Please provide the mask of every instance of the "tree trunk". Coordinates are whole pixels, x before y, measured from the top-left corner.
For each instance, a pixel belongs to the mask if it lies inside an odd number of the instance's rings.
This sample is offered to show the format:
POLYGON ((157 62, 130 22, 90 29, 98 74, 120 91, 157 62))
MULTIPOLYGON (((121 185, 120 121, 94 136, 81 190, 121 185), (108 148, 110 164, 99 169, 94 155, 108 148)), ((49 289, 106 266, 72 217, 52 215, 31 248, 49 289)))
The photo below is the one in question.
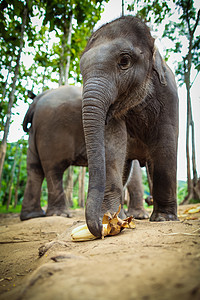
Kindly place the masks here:
POLYGON ((9 63, 8 70, 8 72, 6 80, 4 86, 2 97, 1 103, 3 103, 3 99, 4 99, 6 94, 6 90, 8 79, 10 74, 11 66, 12 58, 9 63))
POLYGON ((184 71, 185 81, 187 93, 187 117, 186 138, 186 147, 187 169, 187 179, 188 193, 184 200, 183 200, 181 204, 185 204, 190 202, 189 201, 193 198, 194 198, 194 189, 197 183, 196 159, 195 154, 194 130, 194 125, 192 113, 191 97, 190 93, 191 87, 191 74, 192 58, 192 54, 193 44, 194 34, 198 24, 200 16, 200 11, 199 9, 197 16, 197 20, 192 30, 190 23, 189 16, 187 16, 187 20, 188 30, 190 35, 189 44, 189 48, 188 53, 184 60, 184 71), (190 127, 191 125, 192 141, 192 158, 193 176, 193 180, 191 179, 190 160, 189 143, 190 131, 190 127))
POLYGON ((146 169, 147 179, 149 187, 150 195, 151 197, 153 194, 153 185, 149 170, 149 167, 147 163, 146 164, 146 169))
POLYGON ((187 96, 187 117, 186 134, 186 150, 187 168, 187 181, 188 193, 184 200, 183 200, 182 204, 189 201, 193 196, 193 188, 191 176, 190 161, 189 141, 190 132, 191 114, 191 102, 189 101, 190 99, 190 93, 188 88, 190 84, 189 84, 188 80, 190 79, 185 76, 186 78, 187 96))
POLYGON ((15 169, 17 158, 19 143, 19 141, 16 146, 16 148, 15 152, 13 165, 12 167, 10 180, 8 188, 8 194, 7 207, 7 211, 9 208, 9 206, 11 202, 12 194, 13 181, 15 169))
POLYGON ((200 200, 200 177, 197 181, 197 183, 194 188, 194 198, 200 200))
POLYGON ((70 52, 71 46, 72 28, 73 15, 72 14, 69 16, 70 20, 68 32, 68 36, 67 41, 68 50, 67 61, 65 71, 65 84, 68 84, 69 75, 70 65, 71 56, 70 52))
POLYGON ((73 207, 73 166, 71 166, 68 168, 67 183, 65 192, 66 196, 67 202, 71 208, 72 205, 73 207))
POLYGON ((85 169, 84 167, 80 167, 79 178, 79 205, 80 207, 84 208, 85 202, 85 169))
POLYGON ((70 65, 70 52, 71 46, 72 26, 72 22, 73 18, 72 11, 68 14, 67 18, 66 16, 64 16, 65 20, 63 29, 62 44, 61 42, 62 47, 61 51, 59 69, 59 86, 62 85, 67 84, 68 82, 69 71, 70 65))
POLYGON ((188 70, 185 75, 185 80, 187 92, 187 118, 186 139, 186 148, 187 168, 187 181, 188 193, 184 199, 181 203, 181 204, 185 204, 189 203, 191 199, 196 198, 197 193, 195 193, 195 187, 197 184, 197 180, 196 160, 195 151, 194 130, 194 123, 192 113, 192 109, 190 91, 191 86, 190 83, 191 57, 188 53, 187 59, 188 57, 188 70), (193 176, 193 180, 191 179, 190 158, 189 144, 190 136, 190 126, 191 128, 192 153, 192 162, 193 176))
POLYGON ((192 138, 191 136, 192 140, 192 159, 193 175, 193 186, 196 186, 198 178, 197 177, 196 161, 195 148, 195 141, 194 126, 194 122, 192 118, 192 114, 191 116, 191 130, 192 138))
POLYGON ((64 46, 62 42, 62 47, 60 60, 59 67, 59 86, 63 85, 63 79, 64 75, 63 71, 63 67, 64 61, 63 63, 64 50, 64 46))
POLYGON ((42 77, 42 87, 43 85, 42 92, 46 91, 45 90, 45 84, 46 76, 46 72, 47 68, 45 66, 44 71, 42 77))
MULTIPOLYGON (((0 184, 2 175, 3 167, 5 159, 7 144, 7 139, 9 131, 11 116, 11 112, 14 101, 14 96, 16 88, 16 82, 19 74, 20 60, 23 46, 24 42, 24 38, 25 26, 27 18, 28 10, 28 0, 25 6, 22 18, 21 30, 20 45, 17 57, 14 75, 11 87, 11 91, 10 93, 8 106, 7 117, 5 126, 4 133, 0 149, 0 184)), ((1 185, 0 188, 1 190, 1 185)))
POLYGON ((23 145, 22 145, 20 153, 19 162, 17 177, 17 182, 15 188, 15 194, 14 203, 14 207, 16 207, 18 202, 18 192, 20 180, 21 163, 22 161, 23 145))
POLYGON ((122 16, 124 16, 124 0, 122 0, 122 16))

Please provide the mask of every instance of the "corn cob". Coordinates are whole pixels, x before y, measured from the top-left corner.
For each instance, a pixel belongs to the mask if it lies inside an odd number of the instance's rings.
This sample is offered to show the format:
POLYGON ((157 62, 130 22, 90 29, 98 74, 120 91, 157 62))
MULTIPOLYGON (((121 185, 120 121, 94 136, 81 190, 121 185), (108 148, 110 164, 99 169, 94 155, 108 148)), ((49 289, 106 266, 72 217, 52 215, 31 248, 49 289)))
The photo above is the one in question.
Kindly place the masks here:
MULTIPOLYGON (((135 225, 132 220, 133 217, 129 217, 123 220, 118 217, 121 208, 120 204, 118 211, 112 215, 108 212, 109 213, 104 214, 102 222, 103 227, 102 232, 102 238, 103 238, 108 235, 115 235, 119 233, 125 228, 135 228, 135 225)), ((71 235, 72 240, 75 241, 85 241, 97 239, 93 234, 91 234, 86 224, 80 226, 73 229, 71 235)))
MULTIPOLYGON (((97 239, 97 237, 92 234, 89 230, 86 223, 83 225, 79 226, 73 229, 71 233, 71 237, 73 241, 85 241, 97 239)), ((108 235, 107 234, 107 224, 103 224, 103 232, 102 236, 108 235)))

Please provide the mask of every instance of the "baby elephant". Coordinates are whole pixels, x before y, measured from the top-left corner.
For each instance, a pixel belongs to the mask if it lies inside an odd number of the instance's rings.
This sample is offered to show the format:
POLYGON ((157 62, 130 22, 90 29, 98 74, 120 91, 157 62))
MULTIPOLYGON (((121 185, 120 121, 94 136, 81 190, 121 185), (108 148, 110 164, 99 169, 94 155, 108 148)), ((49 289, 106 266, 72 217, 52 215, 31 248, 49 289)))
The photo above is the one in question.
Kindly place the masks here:
POLYGON ((161 56, 155 45, 154 40, 147 25, 137 17, 125 16, 104 25, 92 34, 81 57, 80 66, 83 79, 83 97, 82 114, 88 161, 89 175, 89 187, 86 205, 86 221, 89 229, 93 235, 100 237, 102 233, 102 216, 107 209, 113 212, 119 204, 118 198, 107 206, 104 200, 105 182, 107 159, 105 155, 105 141, 104 136, 105 124, 109 124, 111 120, 115 119, 119 121, 125 120, 128 133, 133 138, 132 158, 138 160, 142 166, 147 163, 153 186, 153 211, 150 218, 151 221, 173 221, 178 220, 177 215, 176 185, 177 161, 178 126, 178 94, 174 75, 161 56), (101 174, 94 172, 101 165, 101 174), (102 211, 102 203, 106 205, 102 211))
MULTIPOLYGON (((24 119, 23 126, 24 131, 29 132, 29 146, 27 156, 27 182, 20 216, 21 220, 26 220, 31 218, 54 215, 62 215, 69 216, 66 206, 66 200, 63 188, 63 173, 70 165, 79 166, 87 166, 87 158, 85 142, 82 123, 82 114, 81 110, 82 104, 82 92, 81 88, 70 86, 64 86, 54 90, 49 90, 35 97, 26 114, 24 119), (40 203, 41 187, 44 177, 46 177, 48 188, 48 205, 46 215, 42 209, 40 203), (30 122, 31 128, 27 127, 30 122)), ((118 127, 118 130, 111 132, 108 125, 105 135, 106 141, 106 155, 109 161, 107 168, 107 185, 105 197, 111 197, 113 185, 109 179, 109 174, 114 173, 115 180, 117 184, 122 186, 122 177, 127 144, 127 136, 125 124, 121 123, 118 127), (120 131, 123 137, 119 141, 118 134, 120 131), (116 151, 119 147, 120 151, 116 151)), ((131 212, 135 217, 144 218, 149 217, 143 207, 143 198, 132 201, 131 208, 131 212)), ((118 196, 113 193, 114 198, 118 196)), ((137 173, 141 178, 141 173, 137 173)), ((141 189, 140 184, 137 189, 141 189)))

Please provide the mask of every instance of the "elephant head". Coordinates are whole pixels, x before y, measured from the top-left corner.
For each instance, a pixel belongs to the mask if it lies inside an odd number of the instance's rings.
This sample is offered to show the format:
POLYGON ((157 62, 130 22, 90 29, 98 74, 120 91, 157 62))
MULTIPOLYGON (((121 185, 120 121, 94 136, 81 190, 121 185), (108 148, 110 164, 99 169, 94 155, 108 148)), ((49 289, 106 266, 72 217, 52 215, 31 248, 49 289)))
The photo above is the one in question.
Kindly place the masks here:
POLYGON ((159 66, 159 62, 155 63, 155 53, 154 40, 151 35, 149 29, 140 19, 130 16, 125 16, 103 26, 95 32, 91 36, 81 58, 80 65, 81 71, 83 78, 83 102, 82 107, 83 123, 87 152, 89 171, 89 182, 88 197, 86 207, 86 219, 89 230, 96 236, 101 236, 102 226, 101 218, 102 216, 101 208, 104 195, 106 175, 106 169, 104 136, 105 124, 112 118, 121 118, 125 115, 127 111, 144 101, 145 97, 151 93, 152 87, 151 77, 153 68, 158 72, 160 80, 164 81, 164 70, 159 66))

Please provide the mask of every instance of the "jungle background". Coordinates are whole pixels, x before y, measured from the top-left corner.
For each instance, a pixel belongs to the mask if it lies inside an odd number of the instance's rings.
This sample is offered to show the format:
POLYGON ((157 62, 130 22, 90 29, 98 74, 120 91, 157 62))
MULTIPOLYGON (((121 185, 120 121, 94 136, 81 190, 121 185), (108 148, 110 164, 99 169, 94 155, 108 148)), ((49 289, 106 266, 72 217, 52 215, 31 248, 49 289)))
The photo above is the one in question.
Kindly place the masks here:
MULTIPOLYGON (((8 138, 10 126, 18 112, 18 108, 22 102, 31 104, 32 100, 28 96, 28 89, 37 95, 47 89, 56 87, 65 84, 81 85, 82 81, 79 66, 80 56, 86 45, 88 39, 101 17, 105 5, 109 0, 92 1, 84 0, 69 0, 65 1, 59 0, 0 0, 0 91, 1 95, 0 110, 0 132, 1 136, 0 153, 0 212, 20 212, 27 177, 26 168, 26 158, 28 143, 28 135, 24 133, 23 137, 16 142, 10 143, 8 138)), ((199 60, 200 46, 200 34, 199 27, 200 11, 198 1, 188 0, 175 0, 169 1, 147 0, 136 1, 120 1, 122 16, 125 10, 130 14, 137 15, 145 20, 152 30, 162 39, 168 40, 169 47, 165 49, 165 60, 167 61, 173 57, 176 68, 175 75, 179 86, 185 85, 186 89, 185 99, 187 103, 186 130, 186 145, 187 181, 178 181, 177 190, 178 203, 200 202, 200 183, 196 166, 195 125, 199 120, 194 120, 192 108, 193 101, 200 101, 198 94, 196 99, 191 98, 191 90, 194 84, 199 78, 200 64, 199 60)), ((88 168, 70 167, 65 173, 63 181, 70 207, 83 207, 87 196, 88 168)), ((44 207, 47 203, 47 187, 45 179, 42 188, 41 202, 44 207)), ((145 170, 143 170, 143 180, 145 193, 144 198, 150 194, 145 170)))

